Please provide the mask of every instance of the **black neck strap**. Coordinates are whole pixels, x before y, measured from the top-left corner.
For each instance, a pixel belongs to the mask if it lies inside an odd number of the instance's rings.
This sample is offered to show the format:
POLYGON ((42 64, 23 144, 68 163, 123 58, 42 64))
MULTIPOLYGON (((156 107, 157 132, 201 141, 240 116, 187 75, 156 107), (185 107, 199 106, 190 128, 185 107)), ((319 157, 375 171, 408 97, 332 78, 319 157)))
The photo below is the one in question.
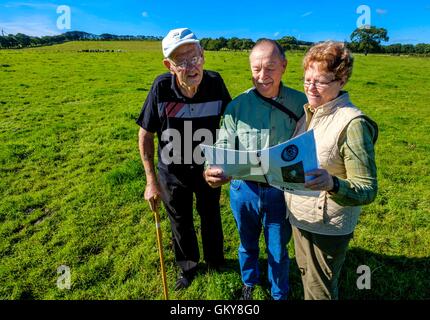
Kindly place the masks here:
POLYGON ((284 106, 280 103, 274 100, 263 96, 254 88, 252 91, 256 94, 256 96, 265 101, 286 114, 291 118, 298 122, 299 119, 298 116, 284 106))

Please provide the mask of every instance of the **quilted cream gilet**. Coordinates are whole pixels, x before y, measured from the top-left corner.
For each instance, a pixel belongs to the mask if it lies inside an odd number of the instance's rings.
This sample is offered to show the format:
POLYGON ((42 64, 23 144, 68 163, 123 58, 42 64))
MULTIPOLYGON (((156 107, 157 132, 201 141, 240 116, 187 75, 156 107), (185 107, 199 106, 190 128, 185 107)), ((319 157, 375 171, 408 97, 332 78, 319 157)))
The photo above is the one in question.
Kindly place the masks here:
MULTIPOLYGON (((341 96, 317 108, 312 117, 310 118, 307 113, 299 121, 296 128, 295 136, 313 128, 314 132, 318 159, 320 167, 325 169, 332 175, 345 179, 347 178, 344 163, 339 151, 338 143, 340 135, 350 122, 354 119, 365 115, 351 103, 348 93, 344 92, 341 96)), ((318 234, 331 235, 345 235, 353 232, 358 220, 362 208, 358 206, 341 206, 331 199, 329 192, 321 191, 318 197, 301 196, 285 193, 285 197, 287 206, 287 212, 291 224, 301 229, 318 234)), ((307 104, 303 107, 307 108, 307 104)))

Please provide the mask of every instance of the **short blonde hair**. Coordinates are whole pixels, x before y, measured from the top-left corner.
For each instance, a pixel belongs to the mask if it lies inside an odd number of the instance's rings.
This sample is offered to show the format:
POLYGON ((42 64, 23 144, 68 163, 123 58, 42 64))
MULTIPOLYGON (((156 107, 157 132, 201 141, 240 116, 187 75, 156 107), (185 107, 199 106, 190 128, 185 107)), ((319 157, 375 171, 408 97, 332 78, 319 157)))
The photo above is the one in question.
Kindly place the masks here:
POLYGON ((336 79, 348 81, 352 73, 353 65, 353 57, 350 51, 343 42, 326 41, 326 42, 319 43, 311 47, 305 56, 303 62, 303 66, 305 71, 314 63, 319 63, 323 71, 334 73, 336 79))

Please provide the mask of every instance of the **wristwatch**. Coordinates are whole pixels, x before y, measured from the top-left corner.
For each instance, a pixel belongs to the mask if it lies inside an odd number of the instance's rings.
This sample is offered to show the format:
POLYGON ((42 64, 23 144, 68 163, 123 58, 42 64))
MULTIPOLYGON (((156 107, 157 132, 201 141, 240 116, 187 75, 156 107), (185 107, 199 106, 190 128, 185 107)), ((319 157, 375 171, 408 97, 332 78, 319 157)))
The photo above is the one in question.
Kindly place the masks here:
POLYGON ((331 193, 337 193, 339 190, 339 181, 337 177, 336 176, 332 176, 333 184, 333 188, 330 190, 328 191, 331 193))

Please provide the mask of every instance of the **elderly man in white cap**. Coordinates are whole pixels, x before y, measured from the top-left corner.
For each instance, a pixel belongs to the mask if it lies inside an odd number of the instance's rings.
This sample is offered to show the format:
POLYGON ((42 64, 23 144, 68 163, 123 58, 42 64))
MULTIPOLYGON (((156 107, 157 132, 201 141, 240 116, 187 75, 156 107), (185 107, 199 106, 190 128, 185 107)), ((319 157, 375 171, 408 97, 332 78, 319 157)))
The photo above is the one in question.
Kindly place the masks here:
POLYGON ((196 131, 210 133, 214 141, 221 116, 226 106, 232 99, 220 75, 214 71, 203 70, 204 59, 203 52, 198 40, 192 31, 186 28, 172 29, 162 41, 163 63, 170 72, 157 76, 143 106, 141 113, 136 122, 141 127, 139 133, 139 148, 146 175, 145 199, 149 201, 151 208, 157 207, 161 198, 170 220, 173 237, 175 259, 181 271, 175 287, 176 290, 188 287, 195 276, 199 260, 199 249, 193 222, 193 193, 196 199, 196 208, 201 220, 201 230, 204 258, 209 268, 216 269, 224 263, 223 244, 223 235, 220 214, 220 188, 212 189, 203 178, 203 161, 193 158, 195 148, 202 142, 194 134, 196 131), (158 176, 154 164, 154 134, 158 136, 158 176))

